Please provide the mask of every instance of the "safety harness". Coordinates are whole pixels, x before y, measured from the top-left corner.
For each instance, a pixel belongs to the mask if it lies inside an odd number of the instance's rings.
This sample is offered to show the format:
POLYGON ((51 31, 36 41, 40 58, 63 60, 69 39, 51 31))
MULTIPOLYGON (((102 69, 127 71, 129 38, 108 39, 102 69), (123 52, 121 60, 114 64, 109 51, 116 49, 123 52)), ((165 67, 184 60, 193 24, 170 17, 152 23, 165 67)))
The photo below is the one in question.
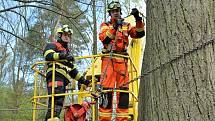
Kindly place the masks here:
MULTIPOLYGON (((106 75, 107 69, 113 57, 114 59, 115 57, 115 56, 113 56, 114 53, 119 54, 123 54, 124 56, 124 54, 128 55, 128 54, 125 49, 123 52, 118 52, 114 50, 113 49, 114 45, 116 48, 116 42, 118 38, 118 36, 115 36, 114 42, 115 43, 111 44, 109 42, 107 50, 106 48, 103 48, 102 53, 104 54, 108 53, 111 55, 106 57, 109 57, 108 63, 105 68, 103 75, 100 82, 102 84, 103 81, 106 75)), ((112 98, 111 99, 114 104, 113 103, 112 109, 113 107, 112 114, 103 113, 99 112, 99 115, 102 116, 108 116, 108 115, 112 117, 112 121, 115 121, 116 120, 116 116, 118 116, 120 115, 117 115, 116 110, 113 109, 116 108, 116 101, 113 100, 116 100, 116 92, 114 92, 114 97, 112 98)), ((102 103, 103 107, 107 107, 108 105, 108 96, 106 95, 102 92, 103 88, 100 84, 100 89, 98 91, 100 94, 100 106, 102 103)), ((125 58, 120 57, 116 57, 117 58, 123 59, 125 58)), ((119 31, 119 29, 117 29, 116 33, 120 32, 119 31)), ((116 87, 115 88, 116 90, 116 87)))
POLYGON ((92 104, 95 104, 95 102, 90 102, 92 103, 85 101, 84 100, 82 104, 74 104, 67 107, 66 106, 65 117, 65 121, 86 121, 86 114, 87 112, 90 108, 92 104))

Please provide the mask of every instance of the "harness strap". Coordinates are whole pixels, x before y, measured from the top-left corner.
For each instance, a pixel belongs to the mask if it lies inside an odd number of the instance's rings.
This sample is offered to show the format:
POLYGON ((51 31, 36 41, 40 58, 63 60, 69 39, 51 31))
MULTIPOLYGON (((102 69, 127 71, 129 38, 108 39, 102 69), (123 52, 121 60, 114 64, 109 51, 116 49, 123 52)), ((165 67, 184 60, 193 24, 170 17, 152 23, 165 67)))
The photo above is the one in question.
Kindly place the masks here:
POLYGON ((77 111, 72 105, 71 108, 70 106, 72 113, 73 111, 73 115, 76 119, 77 118, 81 116, 85 113, 86 113, 86 111, 84 107, 83 107, 77 111))
POLYGON ((70 108, 72 112, 74 117, 76 118, 80 117, 87 112, 87 111, 90 107, 90 104, 87 102, 83 102, 82 105, 78 104, 75 104, 70 107, 70 108), (81 108, 77 110, 76 108, 75 110, 75 106, 80 106, 81 108))
MULTIPOLYGON (((116 117, 129 117, 129 114, 127 113, 116 113, 116 117)), ((99 112, 99 116, 112 116, 112 112, 110 113, 99 112)))

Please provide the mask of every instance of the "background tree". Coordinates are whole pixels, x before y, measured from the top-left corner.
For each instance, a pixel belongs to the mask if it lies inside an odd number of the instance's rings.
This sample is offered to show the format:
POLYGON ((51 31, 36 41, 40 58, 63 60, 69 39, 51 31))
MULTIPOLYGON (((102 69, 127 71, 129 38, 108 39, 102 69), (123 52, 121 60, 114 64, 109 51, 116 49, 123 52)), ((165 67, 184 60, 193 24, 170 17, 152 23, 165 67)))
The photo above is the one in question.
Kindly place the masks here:
POLYGON ((140 83, 139 98, 140 101, 139 106, 139 121, 211 121, 215 119, 215 92, 214 88, 215 80, 215 55, 214 51, 215 31, 215 1, 209 0, 202 1, 200 0, 191 1, 183 0, 166 1, 158 0, 149 0, 147 3, 147 34, 146 41, 147 39, 143 63, 143 68, 142 73, 143 77, 140 83))
MULTIPOLYGON (((17 120, 15 121, 31 120, 32 110, 31 102, 29 100, 32 96, 32 91, 33 89, 31 85, 33 82, 33 74, 30 68, 33 63, 38 60, 42 60, 42 49, 47 42, 49 35, 54 35, 56 32, 56 28, 63 24, 67 24, 73 27, 74 33, 73 43, 71 43, 71 48, 75 55, 81 55, 80 50, 84 50, 88 48, 88 53, 90 51, 87 45, 89 41, 88 36, 84 32, 89 25, 85 20, 84 11, 80 9, 78 3, 74 1, 69 1, 65 3, 64 2, 56 1, 49 2, 49 1, 42 2, 38 1, 38 3, 34 1, 21 1, 16 0, 19 2, 13 1, 4 1, 0 3, 1 5, 0 16, 1 22, 0 26, 1 34, 0 32, 1 42, 1 59, 0 67, 1 65, 0 78, 0 91, 2 95, 0 109, 0 116, 1 120, 17 120)), ((38 118, 44 117, 44 111, 42 111, 38 118)))
MULTIPOLYGON (((74 56, 87 55, 91 55, 93 47, 93 31, 95 27, 99 28, 100 24, 104 20, 103 15, 108 13, 104 9, 104 0, 95 0, 96 20, 97 26, 94 26, 93 21, 93 1, 85 0, 48 0, 44 1, 16 0, 8 0, 6 1, 2 0, 0 3, 0 91, 1 95, 0 102, 0 119, 4 121, 10 120, 23 121, 31 120, 32 110, 32 106, 29 100, 32 96, 33 88, 33 72, 31 69, 32 64, 39 60, 43 60, 42 51, 45 44, 55 40, 54 36, 58 27, 66 23, 74 29, 73 40, 70 44, 70 47, 74 56)), ((44 114, 45 111, 41 109, 37 119, 43 120, 44 114)), ((121 0, 119 1, 123 4, 129 5, 129 2, 123 3, 125 1, 121 0)), ((87 66, 82 62, 77 66, 82 65, 87 66)), ((97 50, 101 49, 100 45, 97 50)), ((125 9, 122 10, 126 13, 125 9)), ((43 79, 40 80, 42 83, 43 79)), ((97 29, 97 34, 99 29, 97 29)))

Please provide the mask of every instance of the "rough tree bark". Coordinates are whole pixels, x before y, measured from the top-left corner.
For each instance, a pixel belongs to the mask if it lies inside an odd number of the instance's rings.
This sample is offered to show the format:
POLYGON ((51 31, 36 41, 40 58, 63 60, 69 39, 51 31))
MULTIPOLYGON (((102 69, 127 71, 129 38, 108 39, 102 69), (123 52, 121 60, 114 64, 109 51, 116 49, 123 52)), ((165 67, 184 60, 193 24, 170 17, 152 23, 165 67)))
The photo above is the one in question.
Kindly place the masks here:
POLYGON ((143 77, 140 82, 139 99, 139 121, 215 121, 215 43, 215 0, 149 0, 147 2, 147 25, 146 32, 147 30, 146 44, 143 62, 142 73, 143 77))

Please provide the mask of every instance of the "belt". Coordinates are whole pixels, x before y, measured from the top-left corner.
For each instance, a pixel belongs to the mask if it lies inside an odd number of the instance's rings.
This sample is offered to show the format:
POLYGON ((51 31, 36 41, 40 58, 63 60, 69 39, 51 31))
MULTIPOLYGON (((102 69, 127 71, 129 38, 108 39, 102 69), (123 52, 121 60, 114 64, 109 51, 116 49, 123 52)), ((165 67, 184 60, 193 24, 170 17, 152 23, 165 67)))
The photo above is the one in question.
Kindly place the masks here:
MULTIPOLYGON (((55 81, 54 83, 54 87, 56 87, 63 86, 63 82, 61 81, 55 81)), ((48 82, 48 87, 52 87, 52 82, 48 82)))
POLYGON ((128 61, 127 60, 129 59, 122 57, 111 56, 108 55, 109 56, 104 56, 101 58, 109 58, 110 60, 110 57, 113 59, 122 60, 128 61))
MULTIPOLYGON (((113 53, 117 54, 128 55, 128 52, 127 54, 126 50, 120 52, 118 51, 113 50, 113 53)), ((103 47, 102 52, 103 54, 107 54, 111 52, 112 51, 107 50, 109 49, 104 49, 103 47)))

